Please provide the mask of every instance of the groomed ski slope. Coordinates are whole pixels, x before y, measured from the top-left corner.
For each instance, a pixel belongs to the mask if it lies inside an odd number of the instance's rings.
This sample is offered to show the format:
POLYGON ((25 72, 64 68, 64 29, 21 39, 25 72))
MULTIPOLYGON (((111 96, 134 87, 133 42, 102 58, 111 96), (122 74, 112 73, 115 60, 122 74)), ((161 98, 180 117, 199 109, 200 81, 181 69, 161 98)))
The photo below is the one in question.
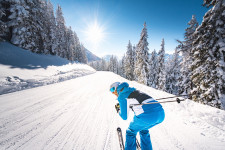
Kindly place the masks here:
MULTIPOLYGON (((155 98, 167 97, 171 95, 134 82, 130 82, 119 76, 109 72, 98 72, 93 74, 62 82, 2 95, 0 95, 0 149, 19 150, 50 150, 54 149, 75 150, 119 150, 119 146, 116 129, 119 125, 122 128, 124 136, 127 128, 132 117, 132 113, 127 121, 122 121, 114 109, 114 105, 116 102, 116 97, 109 92, 109 86, 112 82, 119 81, 126 81, 132 86, 149 94, 155 98)), ((225 144, 225 111, 203 105, 187 100, 181 104, 173 103, 163 104, 166 114, 165 121, 161 124, 154 127, 150 130, 151 137, 154 150, 179 150, 183 149, 188 150, 224 150, 225 144)))

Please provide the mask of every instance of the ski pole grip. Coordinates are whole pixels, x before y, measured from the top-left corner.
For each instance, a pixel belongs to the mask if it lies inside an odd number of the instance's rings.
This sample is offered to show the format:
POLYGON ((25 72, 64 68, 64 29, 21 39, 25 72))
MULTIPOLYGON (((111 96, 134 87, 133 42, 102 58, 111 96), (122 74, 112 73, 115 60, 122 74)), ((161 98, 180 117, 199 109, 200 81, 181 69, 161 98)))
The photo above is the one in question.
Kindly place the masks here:
POLYGON ((176 100, 179 104, 181 101, 185 101, 185 99, 182 99, 176 98, 176 100))
POLYGON ((181 100, 178 98, 176 99, 179 104, 181 100))

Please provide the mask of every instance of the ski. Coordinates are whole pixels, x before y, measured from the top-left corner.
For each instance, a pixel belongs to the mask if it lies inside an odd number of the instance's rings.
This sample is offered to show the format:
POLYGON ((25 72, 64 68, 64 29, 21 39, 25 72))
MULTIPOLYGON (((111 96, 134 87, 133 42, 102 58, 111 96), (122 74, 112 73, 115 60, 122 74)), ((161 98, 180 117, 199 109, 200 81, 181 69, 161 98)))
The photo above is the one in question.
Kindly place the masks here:
POLYGON ((141 147, 138 140, 137 139, 136 137, 136 144, 137 150, 141 150, 141 147))
POLYGON ((120 148, 122 150, 124 150, 124 144, 123 140, 122 131, 120 127, 118 127, 117 130, 119 140, 120 148))

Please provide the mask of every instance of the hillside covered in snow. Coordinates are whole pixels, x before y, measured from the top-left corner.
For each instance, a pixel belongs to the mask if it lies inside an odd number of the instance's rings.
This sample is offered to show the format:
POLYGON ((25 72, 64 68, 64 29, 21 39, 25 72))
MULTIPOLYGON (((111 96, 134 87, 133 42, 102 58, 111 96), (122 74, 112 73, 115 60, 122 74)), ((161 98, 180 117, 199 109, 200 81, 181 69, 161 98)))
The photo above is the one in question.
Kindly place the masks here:
POLYGON ((96 71, 90 67, 86 65, 81 64, 77 64, 73 62, 71 62, 66 59, 61 58, 57 56, 40 54, 33 53, 30 51, 22 49, 11 44, 6 42, 0 42, 0 70, 1 68, 0 77, 0 94, 3 94, 15 91, 31 88, 44 85, 50 84, 63 81, 81 76, 90 74, 96 71))

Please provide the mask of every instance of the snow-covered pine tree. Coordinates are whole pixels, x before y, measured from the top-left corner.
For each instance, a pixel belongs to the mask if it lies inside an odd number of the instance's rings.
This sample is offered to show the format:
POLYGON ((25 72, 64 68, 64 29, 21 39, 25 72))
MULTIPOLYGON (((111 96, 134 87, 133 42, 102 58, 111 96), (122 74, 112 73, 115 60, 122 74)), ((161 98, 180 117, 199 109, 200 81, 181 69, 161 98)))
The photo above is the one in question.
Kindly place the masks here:
POLYGON ((75 60, 74 59, 74 55, 76 54, 74 54, 76 46, 75 47, 75 42, 73 32, 70 26, 67 30, 66 35, 66 42, 67 48, 66 53, 67 51, 66 56, 66 58, 71 61, 75 60))
POLYGON ((188 22, 189 27, 186 30, 185 28, 186 33, 185 31, 184 41, 179 45, 179 49, 182 54, 181 71, 181 77, 179 85, 179 94, 185 94, 183 95, 189 94, 191 89, 192 89, 191 74, 191 68, 190 64, 192 64, 193 60, 192 56, 191 55, 192 44, 194 39, 193 34, 198 26, 198 23, 194 15, 192 15, 192 19, 188 22))
POLYGON ((77 47, 77 58, 78 62, 80 62, 81 63, 83 58, 81 46, 81 44, 78 44, 77 47))
POLYGON ((48 46, 50 42, 48 33, 48 29, 49 19, 47 13, 47 1, 39 0, 36 1, 38 2, 36 6, 37 8, 36 23, 37 31, 37 38, 36 45, 38 49, 38 51, 36 52, 40 53, 49 54, 49 46, 48 46))
POLYGON ((166 75, 165 74, 165 43, 163 38, 162 40, 161 49, 159 50, 158 55, 158 76, 157 85, 157 89, 164 90, 165 90, 166 75))
POLYGON ((76 33, 75 30, 73 34, 75 43, 74 56, 74 61, 78 61, 78 44, 80 46, 79 38, 78 38, 76 33))
POLYGON ((47 6, 46 2, 45 2, 41 0, 32 1, 28 1, 20 0, 22 1, 13 0, 11 1, 7 0, 4 2, 7 2, 9 12, 7 24, 11 31, 11 37, 10 41, 14 44, 25 49, 28 49, 34 52, 39 53, 48 53, 47 46, 48 38, 47 40, 46 27, 47 27, 46 22, 47 19, 45 14, 47 7, 45 6, 47 6))
POLYGON ((205 15, 201 24, 197 29, 194 35, 196 37, 193 43, 193 47, 192 52, 193 56, 192 71, 193 71, 192 80, 195 86, 195 88, 191 91, 192 99, 196 101, 216 107, 223 109, 225 109, 225 35, 225 4, 225 0, 204 0, 204 5, 209 6, 213 6, 205 15))
POLYGON ((157 73, 158 67, 157 55, 156 50, 154 50, 151 55, 151 57, 149 61, 149 76, 148 85, 154 88, 156 88, 158 76, 158 71, 157 73))
POLYGON ((176 48, 172 58, 167 62, 166 69, 166 81, 165 85, 166 89, 166 92, 168 92, 172 94, 176 94, 175 95, 179 94, 179 80, 181 79, 180 74, 180 65, 179 54, 177 50, 177 48, 176 48))
POLYGON ((133 63, 135 67, 136 55, 136 46, 134 45, 132 50, 133 62, 135 63, 133 63))
POLYGON ((85 48, 82 43, 81 46, 81 55, 82 59, 81 57, 81 63, 87 64, 88 60, 87 59, 85 48))
MULTIPOLYGON (((57 17, 55 19, 53 7, 50 0, 46 1, 40 0, 5 0, 0 2, 0 19, 0 38, 4 38, 5 40, 10 41, 14 44, 22 48, 31 50, 31 51, 36 53, 53 54, 57 54, 58 56, 72 60, 71 58, 68 58, 68 55, 71 55, 71 50, 68 48, 66 36, 67 36, 67 30, 63 16, 62 11, 59 5, 56 13, 57 17)), ((77 41, 76 44, 76 48, 73 52, 79 51, 80 53, 77 53, 77 60, 81 55, 81 51, 78 37, 76 37, 77 41)))
POLYGON ((132 74, 133 76, 132 80, 135 80, 135 78, 134 72, 135 66, 136 55, 135 50, 136 48, 137 47, 133 46, 131 56, 132 56, 131 59, 131 66, 133 73, 132 74))
POLYGON ((121 60, 118 61, 118 75, 120 75, 122 77, 126 78, 125 71, 125 66, 126 56, 124 55, 121 60))
POLYGON ((8 30, 5 19, 6 19, 6 9, 7 8, 3 7, 4 3, 3 1, 0 1, 0 41, 4 39, 6 39, 7 35, 7 30, 8 30))
POLYGON ((125 69, 124 67, 125 71, 125 75, 128 80, 134 80, 134 59, 132 46, 130 42, 130 40, 127 47, 126 57, 125 58, 125 63, 124 61, 125 65, 125 69))
POLYGON ((112 55, 109 60, 109 71, 111 72, 115 71, 114 70, 113 62, 114 56, 112 55))
POLYGON ((57 55, 64 58, 66 57, 66 30, 65 22, 62 11, 61 6, 58 5, 56 12, 56 16, 57 32, 56 36, 57 40, 57 55))
POLYGON ((117 56, 113 56, 113 54, 110 58, 109 65, 109 71, 113 72, 117 74, 118 74, 118 61, 116 57, 117 56))
POLYGON ((102 67, 101 69, 101 65, 99 61, 96 61, 96 69, 97 71, 101 71, 102 67))
POLYGON ((57 43, 56 34, 56 19, 55 19, 53 6, 50 0, 48 0, 47 5, 47 13, 46 13, 48 20, 47 29, 47 33, 49 40, 48 47, 49 53, 53 55, 56 54, 57 43))
POLYGON ((144 27, 141 33, 141 36, 138 44, 136 48, 136 59, 135 68, 134 72, 138 82, 143 84, 147 85, 147 81, 149 77, 149 63, 148 42, 147 40, 148 36, 147 32, 146 23, 144 23, 144 27))
POLYGON ((47 39, 46 31, 44 26, 46 26, 46 21, 47 19, 45 14, 46 10, 46 3, 43 3, 43 1, 37 0, 31 0, 29 1, 25 1, 26 3, 26 9, 27 9, 29 13, 28 18, 29 19, 24 22, 25 24, 25 29, 26 29, 24 38, 26 42, 24 42, 25 44, 19 47, 21 47, 30 50, 33 52, 38 53, 44 53, 44 52, 48 53, 45 47, 46 46, 45 41, 49 41, 47 39))
POLYGON ((11 30, 10 34, 11 38, 11 42, 16 45, 24 48, 27 49, 27 44, 28 42, 26 38, 28 30, 29 22, 28 24, 29 17, 29 13, 26 7, 26 4, 24 0, 18 1, 14 0, 10 1, 11 0, 6 0, 5 3, 7 3, 9 12, 8 11, 7 26, 12 29, 11 30))
POLYGON ((134 80, 137 81, 137 78, 135 72, 136 61, 136 57, 137 51, 136 53, 137 49, 135 45, 133 47, 133 53, 134 59, 133 57, 134 61, 134 74, 133 72, 134 76, 134 80))
POLYGON ((94 62, 89 62, 88 65, 95 69, 94 66, 94 62))
POLYGON ((102 71, 107 71, 108 69, 107 68, 107 64, 104 58, 101 59, 102 71))
POLYGON ((82 54, 81 45, 78 37, 75 31, 74 33, 75 47, 75 51, 74 49, 75 53, 74 51, 75 56, 74 54, 74 60, 80 62, 82 62, 82 54))

